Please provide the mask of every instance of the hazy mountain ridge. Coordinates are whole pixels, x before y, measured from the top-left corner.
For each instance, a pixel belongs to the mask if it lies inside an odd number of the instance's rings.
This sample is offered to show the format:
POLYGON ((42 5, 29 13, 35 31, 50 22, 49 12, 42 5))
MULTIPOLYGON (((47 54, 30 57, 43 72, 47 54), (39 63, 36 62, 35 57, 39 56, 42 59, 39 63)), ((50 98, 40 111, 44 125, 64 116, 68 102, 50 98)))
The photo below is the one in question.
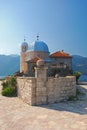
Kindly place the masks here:
POLYGON ((85 57, 77 55, 73 55, 72 63, 73 67, 74 72, 75 71, 79 71, 83 73, 81 74, 87 74, 87 57, 85 57))
MULTIPOLYGON (((11 75, 20 69, 20 56, 19 55, 15 55, 11 54, 13 55, 0 55, 0 76, 9 75, 11 75)), ((73 65, 73 70, 75 71, 79 71, 83 73, 83 74, 87 74, 87 57, 85 57, 77 55, 73 55, 72 63, 73 65)))
POLYGON ((19 70, 20 66, 20 56, 18 55, 0 55, 0 76, 11 75, 15 72, 19 70))

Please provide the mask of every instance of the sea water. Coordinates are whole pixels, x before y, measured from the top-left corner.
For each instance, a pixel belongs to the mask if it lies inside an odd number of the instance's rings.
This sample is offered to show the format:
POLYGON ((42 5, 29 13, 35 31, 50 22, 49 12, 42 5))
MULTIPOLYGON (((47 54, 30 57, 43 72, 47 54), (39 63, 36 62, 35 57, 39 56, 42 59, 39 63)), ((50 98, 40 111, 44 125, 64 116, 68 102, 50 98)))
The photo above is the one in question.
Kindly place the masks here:
POLYGON ((87 75, 81 75, 78 81, 85 82, 87 82, 87 75))
POLYGON ((7 76, 0 76, 0 79, 2 79, 6 77, 7 76))

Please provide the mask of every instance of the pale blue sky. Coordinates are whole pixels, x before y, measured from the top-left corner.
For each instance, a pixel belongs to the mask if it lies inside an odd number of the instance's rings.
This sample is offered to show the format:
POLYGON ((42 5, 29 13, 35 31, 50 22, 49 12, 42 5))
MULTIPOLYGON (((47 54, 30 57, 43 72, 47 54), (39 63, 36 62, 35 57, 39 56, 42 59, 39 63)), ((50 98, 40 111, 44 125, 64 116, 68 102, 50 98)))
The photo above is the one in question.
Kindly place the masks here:
POLYGON ((59 50, 63 50, 71 54, 76 54, 84 56, 87 56, 87 0, 0 0, 0 54, 19 54, 20 52, 20 46, 23 41, 24 37, 25 36, 26 36, 27 42, 30 43, 35 40, 36 40, 36 35, 39 34, 40 36, 40 40, 42 40, 46 42, 49 48, 50 52, 54 52, 59 50))

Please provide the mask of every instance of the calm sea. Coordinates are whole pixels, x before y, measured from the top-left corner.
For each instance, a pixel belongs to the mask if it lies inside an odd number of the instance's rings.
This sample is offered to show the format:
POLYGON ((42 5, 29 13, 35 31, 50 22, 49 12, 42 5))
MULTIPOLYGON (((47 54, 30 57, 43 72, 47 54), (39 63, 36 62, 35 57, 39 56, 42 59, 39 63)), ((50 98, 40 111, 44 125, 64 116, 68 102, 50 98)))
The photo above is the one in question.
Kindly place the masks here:
POLYGON ((2 79, 6 77, 7 76, 0 76, 0 79, 2 79))
POLYGON ((79 79, 80 82, 87 82, 87 75, 81 75, 79 79))

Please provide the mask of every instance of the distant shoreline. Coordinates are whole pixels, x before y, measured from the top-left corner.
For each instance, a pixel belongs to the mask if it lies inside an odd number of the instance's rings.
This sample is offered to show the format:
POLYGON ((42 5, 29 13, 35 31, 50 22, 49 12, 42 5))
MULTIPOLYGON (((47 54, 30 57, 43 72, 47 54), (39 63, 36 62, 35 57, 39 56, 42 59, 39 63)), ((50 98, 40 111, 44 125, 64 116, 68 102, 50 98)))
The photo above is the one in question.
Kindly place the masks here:
POLYGON ((0 76, 0 79, 2 79, 6 77, 7 76, 0 76))
POLYGON ((87 85, 87 82, 82 81, 77 83, 79 84, 77 85, 87 85))

